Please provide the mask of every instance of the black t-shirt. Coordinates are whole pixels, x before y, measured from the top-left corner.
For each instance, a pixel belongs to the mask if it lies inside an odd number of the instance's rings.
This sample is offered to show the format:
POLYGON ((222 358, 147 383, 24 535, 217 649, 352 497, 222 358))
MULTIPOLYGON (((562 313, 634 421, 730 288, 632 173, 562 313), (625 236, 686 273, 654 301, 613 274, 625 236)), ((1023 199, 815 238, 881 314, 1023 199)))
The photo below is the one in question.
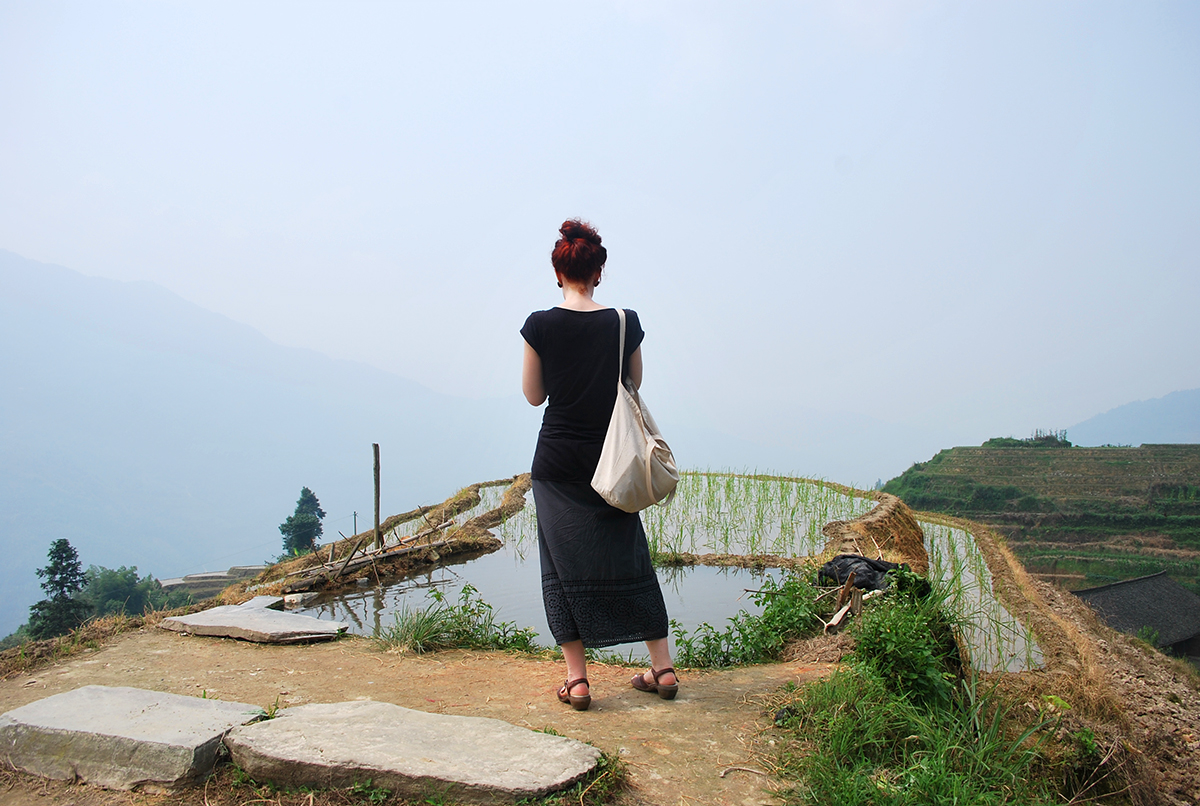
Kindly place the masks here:
MULTIPOLYGON (((549 481, 590 483, 598 462, 616 398, 618 366, 619 318, 615 309, 576 311, 558 307, 530 314, 521 330, 524 340, 540 355, 544 386, 548 399, 532 465, 532 478, 549 481)), ((629 358, 642 342, 644 334, 635 311, 626 310, 625 365, 627 375, 629 358)))

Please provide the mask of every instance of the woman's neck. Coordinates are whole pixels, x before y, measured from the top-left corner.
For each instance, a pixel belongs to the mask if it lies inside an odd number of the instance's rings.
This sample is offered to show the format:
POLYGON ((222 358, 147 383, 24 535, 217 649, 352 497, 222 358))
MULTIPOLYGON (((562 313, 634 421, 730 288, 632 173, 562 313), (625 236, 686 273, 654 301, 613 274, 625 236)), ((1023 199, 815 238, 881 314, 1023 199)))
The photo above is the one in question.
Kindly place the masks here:
POLYGON ((595 287, 592 283, 575 283, 563 280, 563 291, 564 303, 557 307, 577 311, 588 311, 599 310, 605 307, 595 302, 593 298, 595 287))

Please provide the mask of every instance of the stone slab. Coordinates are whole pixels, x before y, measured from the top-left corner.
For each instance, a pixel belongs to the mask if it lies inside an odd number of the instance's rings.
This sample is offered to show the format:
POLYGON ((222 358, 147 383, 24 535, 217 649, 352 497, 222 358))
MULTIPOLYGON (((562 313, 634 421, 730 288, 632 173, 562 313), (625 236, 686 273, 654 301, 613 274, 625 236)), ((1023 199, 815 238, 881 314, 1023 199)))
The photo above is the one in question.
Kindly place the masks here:
POLYGON ((158 625, 162 628, 196 635, 230 637, 261 643, 288 643, 334 639, 348 629, 348 624, 291 613, 287 613, 254 605, 258 599, 274 599, 279 597, 258 597, 242 605, 216 607, 190 615, 164 618, 158 625))
POLYGON ((47 778, 85 781, 114 789, 141 789, 166 792, 207 776, 212 771, 222 739, 230 728, 261 718, 266 714, 255 706, 124 687, 109 687, 92 685, 46 698, 0 715, 0 763, 47 778))
POLYGON ((281 787, 348 787, 367 780, 404 798, 443 797, 454 802, 503 803, 542 796, 570 785, 592 771, 600 759, 598 748, 564 737, 536 732, 494 719, 425 713, 382 702, 358 701, 298 706, 281 711, 275 719, 232 729, 224 741, 236 763, 257 781, 269 781, 281 787))
POLYGON ((247 608, 255 608, 277 610, 282 610, 284 607, 284 597, 264 595, 259 595, 241 604, 240 607, 247 608))

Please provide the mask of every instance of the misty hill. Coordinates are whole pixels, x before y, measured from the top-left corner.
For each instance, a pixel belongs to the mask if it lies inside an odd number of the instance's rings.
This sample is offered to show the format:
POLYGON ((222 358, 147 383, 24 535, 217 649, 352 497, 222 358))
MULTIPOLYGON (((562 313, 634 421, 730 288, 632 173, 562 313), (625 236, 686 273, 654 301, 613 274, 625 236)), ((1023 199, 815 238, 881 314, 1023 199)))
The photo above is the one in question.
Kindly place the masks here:
POLYGON ((70 538, 85 565, 131 565, 160 577, 257 562, 280 553, 278 525, 292 510, 302 485, 313 488, 327 512, 326 535, 350 531, 355 509, 360 529, 372 516, 371 442, 381 443, 384 511, 392 512, 446 497, 463 479, 504 477, 528 468, 540 415, 519 397, 473 401, 442 396, 413 382, 370 367, 272 343, 256 330, 196 306, 152 283, 104 280, 0 251, 0 527, 6 558, 0 573, 0 636, 16 628, 40 594, 34 569, 44 564, 49 543, 60 536, 70 538))
POLYGON ((1122 445, 1200 443, 1200 388, 1173 392, 1160 398, 1130 403, 1098 415, 1067 429, 1068 436, 1074 444, 1094 446, 1107 444, 1122 445))

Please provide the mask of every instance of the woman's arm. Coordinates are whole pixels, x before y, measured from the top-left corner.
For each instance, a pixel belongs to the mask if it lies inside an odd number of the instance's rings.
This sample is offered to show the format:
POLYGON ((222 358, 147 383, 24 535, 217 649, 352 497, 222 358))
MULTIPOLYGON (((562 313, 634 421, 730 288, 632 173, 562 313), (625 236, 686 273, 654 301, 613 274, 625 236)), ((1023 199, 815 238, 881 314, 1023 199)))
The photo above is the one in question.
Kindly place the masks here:
POLYGON ((631 355, 628 365, 628 376, 632 382, 635 389, 639 389, 642 381, 643 367, 643 363, 641 349, 640 345, 631 355))
MULTIPOLYGON (((547 396, 545 390, 540 355, 526 342, 524 342, 524 352, 522 378, 522 390, 528 402, 534 406, 539 406, 545 401, 547 396)), ((638 368, 640 380, 640 358, 639 356, 638 368)), ((633 367, 633 362, 631 361, 631 372, 633 367)))

